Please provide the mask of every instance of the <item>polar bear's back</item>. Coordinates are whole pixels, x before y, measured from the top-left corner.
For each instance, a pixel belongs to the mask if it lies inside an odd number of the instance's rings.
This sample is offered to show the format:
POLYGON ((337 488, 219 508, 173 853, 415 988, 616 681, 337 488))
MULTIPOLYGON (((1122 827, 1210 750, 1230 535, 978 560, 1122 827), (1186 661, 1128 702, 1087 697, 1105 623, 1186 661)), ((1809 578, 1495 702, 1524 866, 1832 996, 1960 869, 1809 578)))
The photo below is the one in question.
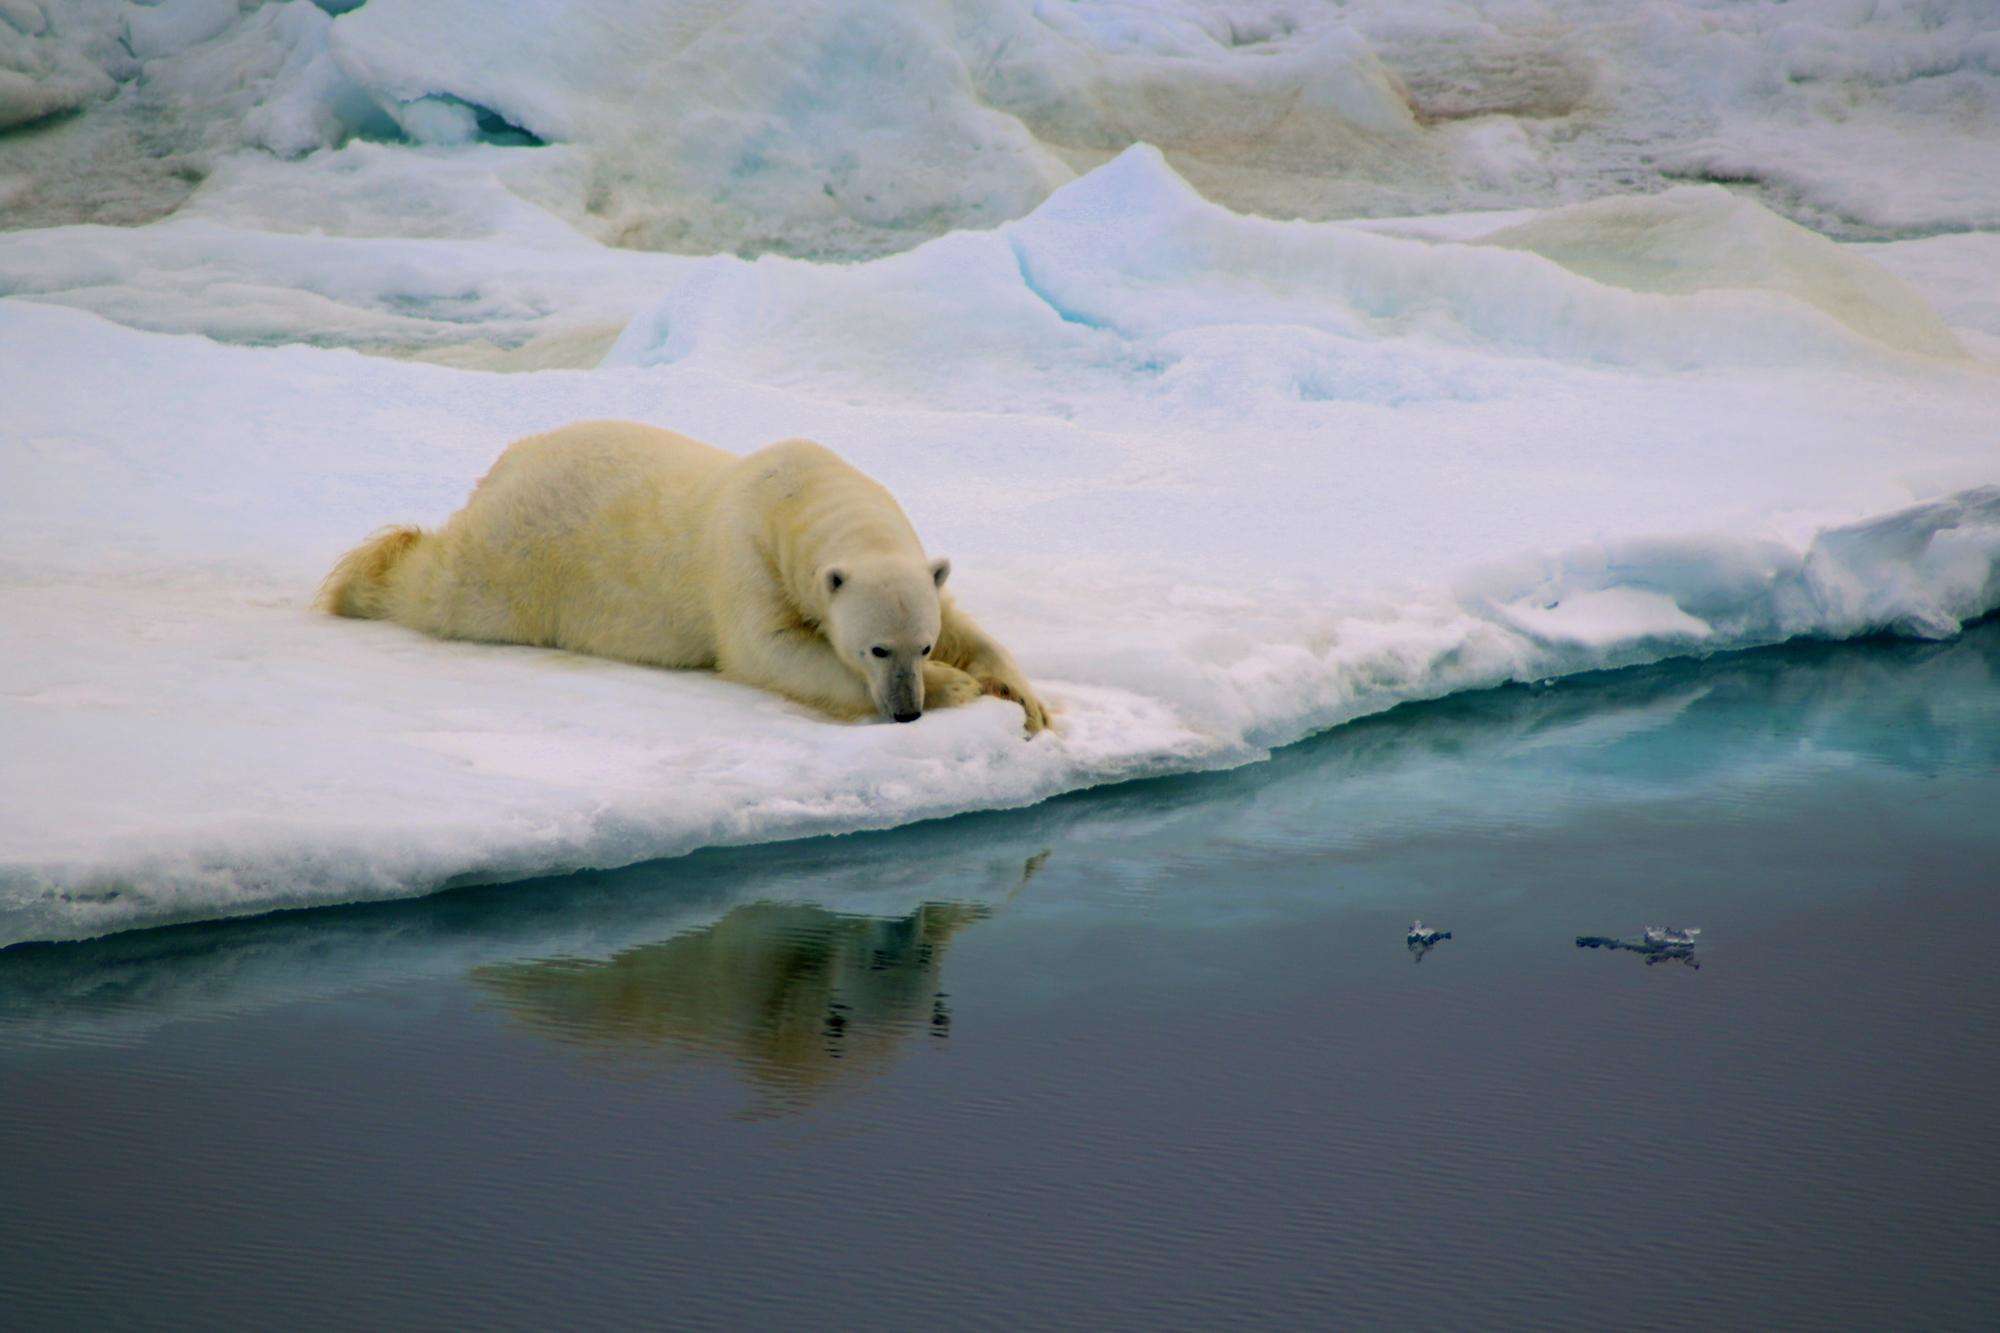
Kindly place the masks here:
POLYGON ((579 651, 670 666, 712 666, 715 652, 707 605, 707 515, 722 482, 739 461, 734 455, 671 431, 630 422, 592 420, 523 439, 504 451, 465 505, 412 560, 402 588, 404 608, 395 618, 456 637, 561 646, 579 651))
MULTIPOLYGON (((468 505, 486 504, 505 508, 506 514, 525 522, 557 525, 597 520, 604 506, 649 495, 672 506, 684 503, 739 461, 733 454, 670 430, 628 421, 583 421, 519 440, 505 450, 475 489, 468 505)), ((490 523, 505 516, 497 512, 484 517, 490 523)))

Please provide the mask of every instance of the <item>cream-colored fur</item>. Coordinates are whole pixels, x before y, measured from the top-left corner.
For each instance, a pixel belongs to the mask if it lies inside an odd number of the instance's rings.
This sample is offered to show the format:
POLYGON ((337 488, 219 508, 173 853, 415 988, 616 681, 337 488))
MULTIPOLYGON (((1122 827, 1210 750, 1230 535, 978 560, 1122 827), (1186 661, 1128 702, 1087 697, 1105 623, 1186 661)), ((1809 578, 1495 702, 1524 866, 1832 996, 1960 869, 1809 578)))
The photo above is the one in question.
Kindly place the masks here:
POLYGON ((848 719, 876 713, 901 719, 991 694, 1020 703, 1031 735, 1047 725, 1047 713, 1010 656, 941 593, 949 562, 929 562, 901 507, 885 489, 818 444, 787 440, 740 458, 673 432, 627 422, 584 422, 521 440, 506 450, 460 511, 433 533, 403 526, 383 530, 339 561, 322 590, 320 605, 335 615, 388 619, 443 637, 550 646, 663 667, 712 669, 848 719))

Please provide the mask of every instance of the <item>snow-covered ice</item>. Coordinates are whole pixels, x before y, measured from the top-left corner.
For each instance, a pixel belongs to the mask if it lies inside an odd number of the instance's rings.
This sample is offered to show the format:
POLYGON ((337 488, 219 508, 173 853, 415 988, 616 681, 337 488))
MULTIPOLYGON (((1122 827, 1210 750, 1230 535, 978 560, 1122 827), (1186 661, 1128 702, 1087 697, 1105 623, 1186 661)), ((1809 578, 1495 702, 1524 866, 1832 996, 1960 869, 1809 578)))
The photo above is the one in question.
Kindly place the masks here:
POLYGON ((1944 633, 2000 604, 2000 257, 1993 64, 1979 5, 1504 5, 804 6, 783 26, 754 4, 687 6, 663 26, 614 1, 508 12, 464 4, 64 6, 0 0, 0 110, 26 62, 83 113, 0 141, 0 207, 28 223, 173 215, 139 228, 79 222, 0 236, 0 943, 430 889, 1029 802, 1097 782, 1252 761, 1276 745, 1411 698, 1811 634, 1944 633), (309 612, 312 589, 336 555, 382 522, 441 520, 511 438, 589 416, 648 419, 742 451, 793 434, 822 439, 891 486, 976 613, 1062 709, 1057 734, 1023 742, 1015 710, 994 700, 904 727, 832 725, 776 698, 711 679, 522 648, 453 644, 309 612), (1799 180, 1750 188, 1674 183, 1659 162, 1710 141, 1749 154, 1765 139, 1799 180), (118 167, 135 127, 169 104, 156 146, 192 165, 172 198, 118 167), (1317 97, 1282 125, 1243 119, 1310 84, 1317 97), (108 168, 87 184, 43 170, 82 153, 108 168))
MULTIPOLYGON (((476 0, 0 0, 0 124, 35 127, 0 142, 0 198, 24 225, 157 218, 234 159, 382 139, 448 147, 476 141, 557 144, 571 169, 552 175, 515 158, 491 164, 495 176, 604 242, 650 249, 859 257, 907 248, 933 235, 1022 216, 1054 189, 1138 142, 1153 143, 1208 196, 1242 211, 1315 219, 1557 204, 1688 179, 1737 181, 1789 215, 1846 237, 1908 235, 2000 226, 2000 35, 1991 0, 1152 0, 606 0, 498 5, 476 0)), ((377 195, 376 229, 399 226, 401 210, 377 195)))

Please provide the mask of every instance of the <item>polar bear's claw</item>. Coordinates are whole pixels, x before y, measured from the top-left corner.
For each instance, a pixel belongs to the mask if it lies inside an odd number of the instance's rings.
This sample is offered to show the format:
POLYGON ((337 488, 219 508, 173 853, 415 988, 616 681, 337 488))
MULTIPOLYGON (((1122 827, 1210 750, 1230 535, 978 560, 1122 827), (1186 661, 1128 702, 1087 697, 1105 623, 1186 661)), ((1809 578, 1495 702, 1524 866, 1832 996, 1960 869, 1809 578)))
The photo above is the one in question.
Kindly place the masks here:
POLYGON ((979 683, 984 692, 998 698, 1018 703, 1023 709, 1026 719, 1026 734, 1031 737, 1049 726, 1048 711, 1023 680, 1013 677, 987 676, 979 678, 979 683))

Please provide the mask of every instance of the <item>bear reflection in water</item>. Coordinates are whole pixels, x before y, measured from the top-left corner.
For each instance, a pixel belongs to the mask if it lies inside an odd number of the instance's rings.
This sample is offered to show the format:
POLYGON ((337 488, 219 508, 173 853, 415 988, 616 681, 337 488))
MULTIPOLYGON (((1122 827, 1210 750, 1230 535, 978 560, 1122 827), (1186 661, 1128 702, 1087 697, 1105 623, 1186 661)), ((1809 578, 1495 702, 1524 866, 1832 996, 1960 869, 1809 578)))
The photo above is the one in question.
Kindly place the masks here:
POLYGON ((919 1031, 948 1036, 951 1012, 939 979, 942 956, 955 933, 991 912, 978 904, 926 903, 900 919, 840 914, 813 905, 765 903, 738 908, 710 926, 601 960, 552 960, 481 967, 472 974, 478 985, 530 1029, 558 1041, 604 1050, 723 1056, 738 1065, 758 1089, 785 1098, 805 1098, 830 1085, 848 1070, 881 1066, 894 1059, 906 1037, 919 1031))

